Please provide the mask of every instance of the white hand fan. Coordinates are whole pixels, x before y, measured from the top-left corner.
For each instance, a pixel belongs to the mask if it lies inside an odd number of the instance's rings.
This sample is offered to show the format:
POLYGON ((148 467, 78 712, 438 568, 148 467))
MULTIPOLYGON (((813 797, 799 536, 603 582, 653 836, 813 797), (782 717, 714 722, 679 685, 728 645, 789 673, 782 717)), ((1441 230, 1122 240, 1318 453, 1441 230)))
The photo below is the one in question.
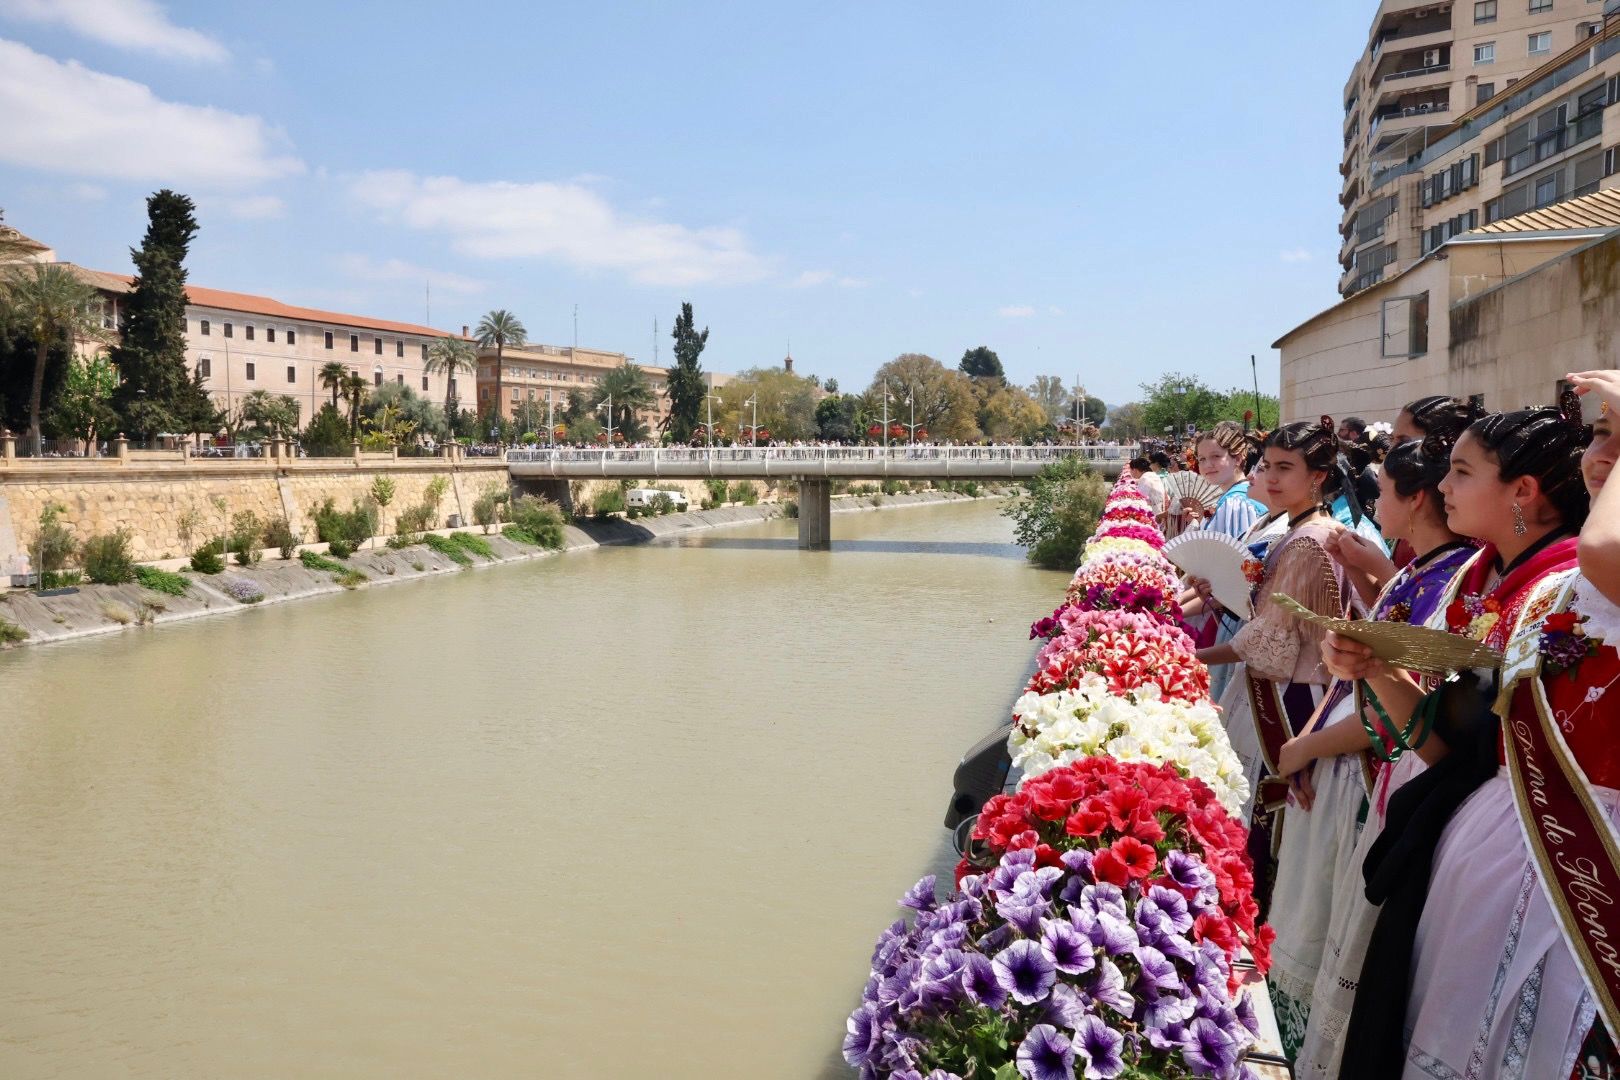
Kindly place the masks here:
POLYGON ((1206 515, 1212 514, 1223 493, 1221 489, 1199 474, 1187 470, 1170 474, 1164 479, 1165 487, 1170 497, 1170 506, 1174 508, 1179 507, 1183 500, 1192 501, 1198 504, 1206 515))
POLYGON ((1162 550, 1162 554, 1187 575, 1207 580, 1215 597, 1227 610, 1243 619, 1252 619, 1251 588, 1243 570, 1244 561, 1252 555, 1242 542, 1226 534, 1199 530, 1184 533, 1169 541, 1162 550))

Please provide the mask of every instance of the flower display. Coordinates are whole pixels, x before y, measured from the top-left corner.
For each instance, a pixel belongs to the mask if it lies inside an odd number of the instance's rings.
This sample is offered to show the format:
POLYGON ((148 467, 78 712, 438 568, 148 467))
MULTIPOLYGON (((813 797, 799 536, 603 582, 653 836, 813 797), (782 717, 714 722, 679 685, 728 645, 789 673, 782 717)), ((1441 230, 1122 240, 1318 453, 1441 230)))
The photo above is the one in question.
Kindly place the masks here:
POLYGON ((1129 871, 1117 873, 1110 847, 1094 853, 1079 846, 1042 862, 1034 849, 1008 849, 987 872, 967 875, 944 904, 937 901, 933 876, 922 879, 900 902, 916 916, 893 923, 878 939, 861 1002, 848 1019, 842 1053, 863 1076, 939 1080, 1015 1075, 1028 1078, 1152 1076, 1240 1078, 1254 1075, 1241 1062, 1259 1030, 1248 998, 1232 999, 1230 959, 1214 928, 1226 925, 1214 872, 1194 854, 1135 840, 1129 871))
MULTIPOLYGON (((1144 1077, 1241 1079, 1255 1076, 1244 1062, 1261 1029, 1232 967, 1246 953, 1263 974, 1270 967, 1271 929, 1258 926, 1252 867, 1240 815, 1250 796, 1246 775, 1209 697, 1209 675, 1182 620, 1177 572, 1159 550, 1165 541, 1128 470, 1114 486, 1061 606, 1031 624, 1029 637, 1041 640, 1035 672, 1015 705, 1008 750, 1021 777, 1015 790, 988 799, 973 824, 968 854, 956 868, 958 891, 941 903, 929 876, 900 901, 916 916, 895 922, 879 938, 861 1003, 849 1017, 843 1056, 864 1077, 904 1080, 1063 1080, 1144 1077)), ((1549 632, 1573 637, 1579 627, 1550 626, 1549 632)), ((1559 638, 1554 652, 1574 654, 1559 638)))
POLYGON ((234 599, 243 604, 255 604, 265 599, 265 593, 261 587, 248 579, 237 577, 225 578, 222 584, 225 591, 234 599))
POLYGON ((1026 693, 1014 703, 1015 723, 1008 743, 1014 766, 1021 770, 1026 780, 1085 759, 1105 756, 1115 760, 1174 765, 1181 773, 1207 786, 1231 813, 1240 813, 1250 794, 1243 767, 1227 739, 1218 713, 1206 699, 1191 703, 1163 698, 1156 686, 1146 686, 1129 697, 1110 692, 1102 676, 1087 675, 1071 688, 1047 694, 1026 693))
POLYGON ((1484 641, 1501 618, 1501 604, 1496 598, 1470 594, 1448 604, 1445 614, 1448 629, 1451 633, 1465 636, 1476 641, 1484 641))
POLYGON ((1597 643, 1587 635, 1584 625, 1586 619, 1574 610, 1552 614, 1545 621, 1538 642, 1538 651, 1543 655, 1543 668, 1553 673, 1573 672, 1580 662, 1596 651, 1597 643))

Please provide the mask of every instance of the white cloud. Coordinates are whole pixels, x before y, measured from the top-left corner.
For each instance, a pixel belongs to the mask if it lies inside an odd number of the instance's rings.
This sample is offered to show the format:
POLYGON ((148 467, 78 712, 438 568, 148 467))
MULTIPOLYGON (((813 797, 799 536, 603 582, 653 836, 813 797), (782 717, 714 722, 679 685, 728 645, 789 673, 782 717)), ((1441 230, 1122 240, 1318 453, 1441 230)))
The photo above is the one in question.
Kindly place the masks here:
POLYGON ((1003 317, 1010 318, 1025 318, 1032 317, 1035 313, 1035 307, 1027 305, 1010 305, 998 308, 998 314, 1003 317))
POLYGON ((1057 306, 1048 306, 1048 313, 1053 316, 1061 316, 1063 313, 1063 309, 1057 306))
POLYGON ((199 210, 205 213, 216 209, 230 217, 245 220, 260 220, 282 216, 286 207, 279 197, 268 195, 249 195, 245 196, 203 196, 198 199, 199 210))
POLYGON ((301 172, 304 164, 278 148, 283 139, 258 117, 164 101, 143 84, 88 69, 76 62, 60 62, 0 38, 0 117, 5 117, 5 135, 0 140, 0 160, 45 171, 180 185, 240 186, 301 172))
POLYGON ((69 186, 66 190, 69 196, 80 201, 102 201, 108 196, 106 189, 98 185, 87 183, 76 183, 69 186))
POLYGON ((339 257, 338 265, 348 276, 378 282, 399 282, 428 283, 434 289, 450 293, 471 294, 486 291, 488 282, 458 274, 435 270, 397 259, 378 260, 363 254, 347 254, 339 257))
POLYGON ((1302 248, 1295 248, 1283 251, 1278 255, 1281 262, 1292 264, 1296 264, 1310 261, 1314 257, 1308 249, 1302 248))
POLYGON ((162 7, 151 0, 0 0, 0 14, 28 22, 60 26, 84 37, 115 47, 181 60, 222 63, 231 57, 229 51, 218 41, 196 30, 177 26, 170 22, 162 7))
POLYGON ((910 288, 906 291, 908 296, 914 298, 921 298, 924 294, 923 290, 916 288, 910 288))
POLYGON ((550 258, 582 269, 619 271, 640 284, 671 286, 752 281, 764 276, 767 268, 738 229, 721 227, 701 228, 625 217, 599 194, 577 183, 470 182, 456 177, 420 177, 404 170, 363 173, 350 181, 351 191, 361 202, 413 228, 446 234, 458 252, 473 258, 550 258))
POLYGON ((806 288, 829 284, 833 284, 843 288, 863 288, 869 283, 864 279, 838 275, 831 271, 823 270, 805 270, 790 285, 795 288, 806 288))

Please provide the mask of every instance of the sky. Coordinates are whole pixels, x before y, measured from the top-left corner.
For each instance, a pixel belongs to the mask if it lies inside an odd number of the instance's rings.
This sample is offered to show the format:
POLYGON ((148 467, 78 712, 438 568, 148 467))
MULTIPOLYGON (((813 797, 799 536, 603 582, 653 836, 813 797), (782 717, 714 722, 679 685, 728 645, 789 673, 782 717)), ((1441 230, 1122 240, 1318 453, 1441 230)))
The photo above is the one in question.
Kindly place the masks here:
POLYGON ((779 363, 791 346, 796 370, 863 389, 876 367, 903 352, 925 352, 953 366, 968 347, 989 345, 1018 384, 1053 373, 1112 404, 1140 397, 1140 384, 1170 370, 1195 374, 1219 390, 1248 385, 1254 353, 1262 390, 1276 392, 1278 363, 1269 342, 1337 299, 1342 89, 1369 28, 1375 0, 1257 0, 1240 8, 1198 3, 725 3, 345 2, 211 3, 144 0, 0 0, 0 203, 7 223, 84 266, 128 272, 150 192, 168 186, 196 199, 200 229, 187 263, 193 284, 272 296, 284 302, 457 329, 496 307, 517 313, 533 341, 563 345, 577 342, 653 361, 670 362, 670 325, 684 300, 711 331, 704 367, 726 372, 779 363))

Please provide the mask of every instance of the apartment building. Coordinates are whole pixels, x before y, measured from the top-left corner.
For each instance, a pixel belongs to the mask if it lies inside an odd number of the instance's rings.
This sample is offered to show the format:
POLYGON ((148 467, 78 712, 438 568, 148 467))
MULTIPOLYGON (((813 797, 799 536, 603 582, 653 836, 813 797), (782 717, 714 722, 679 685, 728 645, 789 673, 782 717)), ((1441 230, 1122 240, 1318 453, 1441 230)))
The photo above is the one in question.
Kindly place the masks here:
MULTIPOLYGON (((1344 91, 1340 293, 1345 297, 1411 265, 1444 238, 1484 222, 1487 200, 1501 194, 1500 182, 1524 172, 1522 151, 1544 135, 1551 139, 1551 114, 1544 129, 1538 118, 1530 129, 1531 144, 1520 145, 1523 131, 1513 135, 1514 149, 1497 148, 1521 168, 1514 170, 1490 170, 1482 119, 1521 95, 1525 81, 1542 79, 1549 65, 1604 37, 1606 8, 1620 7, 1614 0, 1462 0, 1452 3, 1383 0, 1344 91), (1458 155, 1463 140, 1479 151, 1458 155), (1487 174, 1500 189, 1487 196, 1487 174), (1472 190, 1475 196, 1457 201, 1452 197, 1472 190)), ((1540 205, 1534 184, 1525 195, 1515 195, 1498 209, 1498 218, 1540 205)), ((1541 196, 1566 198, 1591 185, 1587 169, 1577 184, 1572 174, 1558 196, 1549 195, 1557 181, 1546 181, 1541 196)), ((1588 128, 1563 136, 1570 147, 1593 137, 1588 128)), ((1560 122, 1573 127, 1579 103, 1560 122)))

